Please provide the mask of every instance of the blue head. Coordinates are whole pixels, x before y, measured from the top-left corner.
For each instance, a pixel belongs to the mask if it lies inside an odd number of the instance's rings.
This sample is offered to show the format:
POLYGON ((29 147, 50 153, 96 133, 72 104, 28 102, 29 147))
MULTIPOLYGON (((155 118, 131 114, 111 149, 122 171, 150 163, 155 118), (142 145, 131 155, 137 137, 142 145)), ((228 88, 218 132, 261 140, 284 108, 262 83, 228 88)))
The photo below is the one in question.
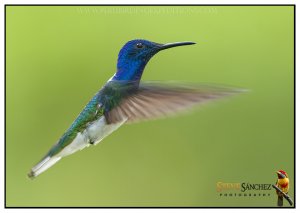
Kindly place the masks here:
POLYGON ((132 40, 126 43, 120 51, 119 53, 117 67, 117 73, 113 76, 113 80, 119 80, 138 81, 140 80, 144 69, 147 63, 151 58, 153 56, 160 51, 169 48, 178 46, 196 44, 193 42, 180 42, 164 44, 160 44, 153 42, 145 40, 139 39, 135 39, 137 40, 132 40))

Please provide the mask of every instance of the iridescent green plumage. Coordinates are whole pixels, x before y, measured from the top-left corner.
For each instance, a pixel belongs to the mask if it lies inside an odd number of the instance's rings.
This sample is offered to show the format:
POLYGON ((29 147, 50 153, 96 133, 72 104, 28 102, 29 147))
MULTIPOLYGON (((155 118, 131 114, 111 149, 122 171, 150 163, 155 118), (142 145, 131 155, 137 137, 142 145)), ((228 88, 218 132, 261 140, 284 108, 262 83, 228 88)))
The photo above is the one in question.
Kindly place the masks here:
POLYGON ((52 156, 56 155, 57 154, 72 142, 79 132, 83 132, 86 128, 89 123, 92 122, 98 118, 103 115, 103 110, 102 106, 98 107, 99 106, 97 98, 98 94, 96 94, 92 99, 85 107, 70 127, 63 135, 59 140, 58 143, 53 146, 47 154, 47 155, 52 156))
MULTIPOLYGON (((46 155, 53 156, 57 154, 72 142, 78 133, 82 132, 92 123, 119 104, 121 100, 127 96, 130 92, 136 88, 132 83, 121 81, 111 81, 106 84, 90 101, 85 107, 70 127, 63 135, 58 142, 58 143, 53 146, 46 155)), ((94 143, 91 140, 90 143, 94 143)))

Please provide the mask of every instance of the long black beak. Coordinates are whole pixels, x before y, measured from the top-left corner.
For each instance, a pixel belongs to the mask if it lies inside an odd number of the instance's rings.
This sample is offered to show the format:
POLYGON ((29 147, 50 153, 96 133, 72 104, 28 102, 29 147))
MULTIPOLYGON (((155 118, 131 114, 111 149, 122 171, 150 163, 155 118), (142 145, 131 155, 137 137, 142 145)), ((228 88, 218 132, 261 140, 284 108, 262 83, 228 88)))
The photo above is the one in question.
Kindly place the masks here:
POLYGON ((278 171, 275 172, 282 178, 285 178, 286 176, 280 172, 278 171))
POLYGON ((192 45, 197 43, 193 42, 176 42, 174 43, 170 43, 164 44, 160 46, 160 50, 162 50, 174 47, 186 45, 192 45))

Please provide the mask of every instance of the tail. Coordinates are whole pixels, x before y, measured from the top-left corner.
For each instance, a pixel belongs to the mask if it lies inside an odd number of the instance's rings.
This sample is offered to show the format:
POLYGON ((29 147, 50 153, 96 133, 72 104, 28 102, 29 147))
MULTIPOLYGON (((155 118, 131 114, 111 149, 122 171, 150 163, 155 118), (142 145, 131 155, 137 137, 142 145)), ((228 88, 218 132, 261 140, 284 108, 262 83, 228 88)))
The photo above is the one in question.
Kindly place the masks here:
POLYGON ((38 164, 34 166, 28 174, 28 177, 32 179, 33 179, 43 172, 45 171, 52 166, 62 158, 58 156, 47 156, 43 158, 38 164))
POLYGON ((277 205, 281 207, 283 206, 283 196, 278 196, 277 205))

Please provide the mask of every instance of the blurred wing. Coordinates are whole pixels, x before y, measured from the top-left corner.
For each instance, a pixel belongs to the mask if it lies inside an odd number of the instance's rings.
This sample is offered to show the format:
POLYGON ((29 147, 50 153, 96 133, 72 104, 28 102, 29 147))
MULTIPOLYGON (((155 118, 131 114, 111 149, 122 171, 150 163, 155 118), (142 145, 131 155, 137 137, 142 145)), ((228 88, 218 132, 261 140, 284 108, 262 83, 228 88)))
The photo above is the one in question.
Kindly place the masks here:
POLYGON ((143 82, 137 90, 123 99, 120 104, 105 114, 107 123, 115 123, 126 118, 129 123, 158 118, 174 114, 174 113, 188 109, 196 105, 199 105, 214 100, 242 92, 242 90, 233 88, 209 85, 178 84, 166 83, 143 82))

